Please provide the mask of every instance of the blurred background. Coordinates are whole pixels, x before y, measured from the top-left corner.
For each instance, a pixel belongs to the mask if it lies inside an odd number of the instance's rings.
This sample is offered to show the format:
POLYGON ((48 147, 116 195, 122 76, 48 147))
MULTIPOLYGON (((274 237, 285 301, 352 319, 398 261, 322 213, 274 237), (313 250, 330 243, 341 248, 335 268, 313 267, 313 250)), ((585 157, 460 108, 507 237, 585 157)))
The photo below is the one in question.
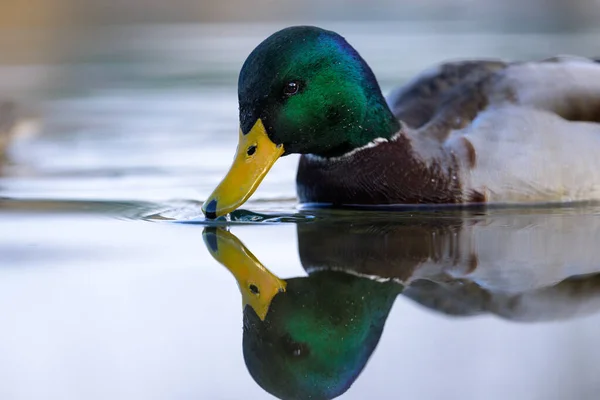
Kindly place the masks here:
POLYGON ((311 23, 337 27, 351 39, 359 35, 381 35, 367 45, 359 46, 376 66, 402 59, 400 67, 417 69, 449 57, 474 56, 528 56, 532 58, 560 52, 593 52, 588 43, 572 40, 574 35, 596 34, 600 17, 600 0, 410 0, 290 1, 256 0, 203 1, 175 0, 167 2, 156 0, 33 0, 28 2, 4 1, 0 18, 0 61, 3 66, 0 90, 6 95, 21 95, 37 93, 64 85, 80 88, 109 83, 123 84, 133 79, 157 75, 232 84, 244 55, 265 35, 285 25, 311 23), (105 72, 90 68, 85 71, 85 78, 71 70, 63 71, 62 67, 99 62, 111 63, 105 72), (523 35, 524 42, 513 40, 515 34, 523 35), (543 40, 535 40, 539 34, 546 34, 543 40), (372 58, 377 52, 385 59, 372 58))

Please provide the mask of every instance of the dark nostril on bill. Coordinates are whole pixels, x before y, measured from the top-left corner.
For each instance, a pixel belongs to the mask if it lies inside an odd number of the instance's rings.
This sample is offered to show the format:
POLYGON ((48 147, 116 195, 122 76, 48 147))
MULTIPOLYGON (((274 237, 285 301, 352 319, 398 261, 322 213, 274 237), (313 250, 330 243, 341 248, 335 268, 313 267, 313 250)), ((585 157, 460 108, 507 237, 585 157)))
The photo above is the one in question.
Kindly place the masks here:
POLYGON ((260 294, 260 292, 257 286, 253 284, 252 284, 248 286, 250 287, 249 288, 252 293, 256 295, 260 294))
POLYGON ((246 155, 251 156, 256 152, 257 147, 256 145, 252 145, 248 148, 247 153, 248 154, 246 155))

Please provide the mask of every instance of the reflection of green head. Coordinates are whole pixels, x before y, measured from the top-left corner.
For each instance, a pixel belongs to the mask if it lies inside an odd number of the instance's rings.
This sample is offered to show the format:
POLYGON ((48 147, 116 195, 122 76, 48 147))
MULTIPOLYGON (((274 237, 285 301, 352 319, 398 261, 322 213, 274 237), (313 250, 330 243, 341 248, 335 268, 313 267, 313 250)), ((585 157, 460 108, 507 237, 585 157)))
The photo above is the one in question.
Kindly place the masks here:
POLYGON ((382 283, 340 272, 316 272, 307 278, 296 278, 287 280, 286 292, 278 293, 272 300, 269 311, 263 322, 250 306, 244 308, 244 324, 243 347, 245 361, 249 371, 255 380, 262 388, 281 399, 331 399, 340 395, 348 389, 363 369, 379 340, 387 317, 395 298, 403 287, 394 283, 382 283))
POLYGON ((248 370, 257 383, 268 392, 282 399, 331 399, 340 395, 348 389, 363 369, 379 341, 387 317, 396 297, 402 290, 402 286, 391 281, 383 283, 343 272, 327 271, 318 271, 306 277, 282 281, 265 268, 234 235, 221 228, 205 228, 203 235, 207 248, 213 257, 227 268, 235 277, 242 293, 244 309, 243 353, 248 370))

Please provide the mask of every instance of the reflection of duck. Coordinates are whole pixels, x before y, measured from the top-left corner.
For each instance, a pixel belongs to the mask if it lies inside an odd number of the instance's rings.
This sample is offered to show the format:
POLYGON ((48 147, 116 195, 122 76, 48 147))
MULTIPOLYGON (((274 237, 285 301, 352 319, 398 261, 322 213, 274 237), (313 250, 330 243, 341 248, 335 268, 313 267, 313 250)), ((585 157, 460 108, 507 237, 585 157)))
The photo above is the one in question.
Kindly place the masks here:
POLYGON ((266 270, 234 236, 224 230, 208 228, 204 233, 205 241, 212 255, 235 275, 244 299, 244 323, 243 346, 245 362, 251 374, 260 386, 277 397, 284 399, 331 399, 346 391, 361 372, 379 340, 388 314, 401 286, 394 283, 382 283, 339 272, 327 271, 314 273, 307 277, 289 279, 284 283, 266 270))
POLYGON ((398 218, 391 221, 387 218, 375 223, 371 221, 345 223, 328 220, 298 225, 298 244, 302 264, 309 273, 318 270, 341 270, 363 276, 392 279, 405 285, 404 295, 432 309, 454 315, 468 315, 488 312, 513 320, 551 320, 573 317, 582 313, 600 310, 600 252, 600 219, 584 215, 551 215, 530 212, 526 214, 510 213, 473 216, 464 219, 452 217, 398 218))
POLYGON ((600 311, 600 249, 595 246, 600 238, 600 219, 582 215, 529 215, 490 215, 461 218, 457 216, 426 218, 385 217, 380 220, 321 219, 297 225, 300 260, 310 276, 282 281, 266 270, 234 236, 221 229, 207 228, 204 237, 212 255, 235 274, 245 299, 243 345, 246 364, 254 379, 266 390, 282 399, 297 398, 330 399, 346 391, 361 372, 378 342, 394 299, 400 293, 428 308, 450 315, 464 316, 491 313, 516 321, 533 321, 565 319, 600 311))
POLYGON ((248 199, 279 157, 293 153, 302 154, 297 176, 298 197, 302 203, 313 203, 366 205, 427 203, 432 204, 560 202, 600 199, 600 160, 597 156, 600 150, 600 65, 584 58, 558 57, 538 62, 514 63, 481 60, 447 63, 426 72, 385 99, 371 69, 352 46, 337 33, 314 27, 289 27, 273 34, 254 49, 243 65, 238 82, 240 125, 238 151, 230 171, 204 204, 203 211, 211 219, 236 209, 248 199))

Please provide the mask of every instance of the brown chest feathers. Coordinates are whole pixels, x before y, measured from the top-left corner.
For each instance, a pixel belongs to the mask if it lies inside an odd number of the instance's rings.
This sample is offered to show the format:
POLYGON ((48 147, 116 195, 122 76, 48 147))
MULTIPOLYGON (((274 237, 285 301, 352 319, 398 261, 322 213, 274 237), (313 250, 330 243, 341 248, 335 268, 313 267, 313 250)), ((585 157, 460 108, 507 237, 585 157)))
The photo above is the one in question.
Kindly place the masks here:
POLYGON ((326 203, 336 205, 418 204, 454 204, 463 202, 463 198, 458 168, 459 164, 453 155, 442 160, 436 159, 425 161, 416 155, 408 138, 402 134, 392 140, 360 150, 351 155, 334 159, 325 159, 309 155, 303 155, 300 160, 297 177, 297 192, 301 203, 326 203))

